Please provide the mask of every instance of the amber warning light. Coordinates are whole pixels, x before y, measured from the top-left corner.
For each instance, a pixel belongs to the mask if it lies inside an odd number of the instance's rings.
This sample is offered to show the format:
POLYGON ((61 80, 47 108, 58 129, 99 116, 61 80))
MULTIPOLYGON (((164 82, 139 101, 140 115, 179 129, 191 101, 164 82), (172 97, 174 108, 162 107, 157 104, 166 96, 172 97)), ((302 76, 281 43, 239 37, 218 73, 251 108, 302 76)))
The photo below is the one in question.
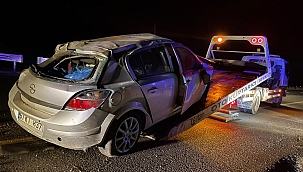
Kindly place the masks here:
POLYGON ((215 40, 216 43, 222 43, 224 41, 222 37, 216 37, 215 40))

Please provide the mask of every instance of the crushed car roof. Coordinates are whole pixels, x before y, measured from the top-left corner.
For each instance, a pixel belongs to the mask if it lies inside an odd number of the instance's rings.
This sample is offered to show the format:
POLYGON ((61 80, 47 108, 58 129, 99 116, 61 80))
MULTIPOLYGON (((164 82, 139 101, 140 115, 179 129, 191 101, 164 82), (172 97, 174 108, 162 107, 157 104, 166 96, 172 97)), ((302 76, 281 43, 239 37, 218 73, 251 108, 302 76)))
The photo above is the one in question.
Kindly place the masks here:
POLYGON ((89 51, 98 52, 102 52, 110 50, 122 49, 126 50, 135 48, 150 44, 153 41, 168 42, 172 42, 172 40, 152 34, 148 33, 141 33, 139 34, 129 34, 125 35, 113 36, 101 38, 86 40, 67 42, 68 43, 58 44, 56 47, 56 52, 60 51, 73 50, 89 51))

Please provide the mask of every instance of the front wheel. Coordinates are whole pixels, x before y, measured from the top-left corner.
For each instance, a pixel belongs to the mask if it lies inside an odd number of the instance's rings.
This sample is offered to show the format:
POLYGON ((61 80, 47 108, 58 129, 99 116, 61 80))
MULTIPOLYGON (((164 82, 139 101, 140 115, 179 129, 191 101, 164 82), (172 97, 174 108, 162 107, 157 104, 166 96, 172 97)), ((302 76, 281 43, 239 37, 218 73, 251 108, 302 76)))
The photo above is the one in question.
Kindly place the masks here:
POLYGON ((210 87, 210 83, 208 83, 206 88, 203 94, 202 95, 201 99, 200 99, 204 104, 206 102, 208 94, 210 87))

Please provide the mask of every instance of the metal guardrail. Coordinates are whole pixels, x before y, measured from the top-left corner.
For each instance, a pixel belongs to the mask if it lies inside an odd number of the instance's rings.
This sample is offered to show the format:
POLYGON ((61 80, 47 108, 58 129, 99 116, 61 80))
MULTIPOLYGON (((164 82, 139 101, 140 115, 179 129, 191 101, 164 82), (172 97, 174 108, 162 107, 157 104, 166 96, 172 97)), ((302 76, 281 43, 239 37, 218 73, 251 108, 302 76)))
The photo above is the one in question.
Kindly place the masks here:
POLYGON ((292 91, 303 91, 303 87, 299 87, 301 86, 297 87, 288 87, 287 90, 292 91))
POLYGON ((16 62, 23 63, 23 55, 17 54, 10 54, 0 53, 0 60, 4 61, 8 61, 13 62, 14 72, 16 71, 16 62))
MULTIPOLYGON (((13 68, 15 73, 16 71, 16 65, 17 61, 19 63, 23 63, 23 55, 19 54, 12 54, 0 53, 0 61, 6 61, 13 62, 13 68)), ((48 59, 48 58, 41 57, 37 57, 37 64, 39 64, 48 59)))

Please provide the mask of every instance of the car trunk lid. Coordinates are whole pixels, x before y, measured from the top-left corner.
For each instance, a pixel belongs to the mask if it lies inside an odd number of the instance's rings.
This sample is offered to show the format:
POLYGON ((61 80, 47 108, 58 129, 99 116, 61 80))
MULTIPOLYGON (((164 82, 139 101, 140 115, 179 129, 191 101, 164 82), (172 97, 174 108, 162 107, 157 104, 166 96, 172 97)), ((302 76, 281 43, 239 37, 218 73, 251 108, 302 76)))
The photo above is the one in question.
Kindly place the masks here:
POLYGON ((78 92, 82 90, 91 89, 96 88, 96 85, 84 84, 75 83, 71 82, 67 82, 63 80, 61 82, 47 79, 42 77, 38 77, 28 69, 21 73, 17 85, 19 90, 21 94, 21 98, 23 102, 32 108, 36 109, 49 114, 53 114, 61 110, 66 103, 70 99, 78 92))

